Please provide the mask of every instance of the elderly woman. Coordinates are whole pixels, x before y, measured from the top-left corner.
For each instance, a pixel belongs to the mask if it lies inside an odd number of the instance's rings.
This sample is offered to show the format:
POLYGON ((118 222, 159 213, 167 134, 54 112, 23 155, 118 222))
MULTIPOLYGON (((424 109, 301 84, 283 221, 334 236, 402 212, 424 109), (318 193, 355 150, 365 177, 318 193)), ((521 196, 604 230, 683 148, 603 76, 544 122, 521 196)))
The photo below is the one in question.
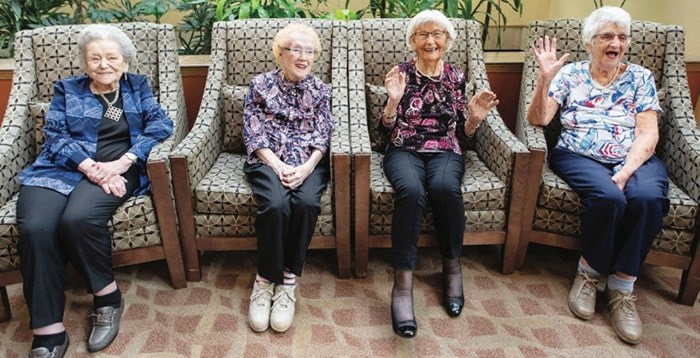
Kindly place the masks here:
POLYGON ((101 351, 113 341, 118 331, 124 303, 113 274, 111 256, 111 239, 108 222, 117 208, 131 196, 146 193, 149 185, 144 162, 153 146, 172 134, 172 123, 155 99, 145 77, 127 72, 130 63, 135 63, 135 48, 128 37, 118 28, 105 25, 89 25, 81 32, 78 41, 80 60, 86 74, 61 80, 54 85, 54 93, 44 128, 46 140, 35 162, 20 174, 21 185, 17 207, 19 234, 18 252, 21 259, 24 295, 30 311, 30 325, 34 334, 30 357, 63 357, 68 346, 69 339, 62 321, 65 303, 64 291, 67 286, 66 263, 71 262, 85 279, 94 304, 93 325, 86 348, 92 352, 101 351))
POLYGON ((453 25, 440 11, 426 10, 416 15, 409 23, 406 35, 406 43, 415 53, 416 57, 391 69, 384 80, 388 96, 382 120, 383 126, 391 132, 383 165, 385 174, 395 190, 392 229, 392 265, 394 269, 394 284, 392 292, 392 326, 397 335, 409 338, 415 336, 417 328, 413 310, 412 275, 417 263, 417 243, 424 210, 428 201, 433 211, 443 266, 443 305, 449 315, 454 317, 460 315, 464 302, 460 259, 465 223, 461 184, 464 167, 459 137, 471 137, 490 110, 498 104, 495 94, 489 91, 481 91, 467 102, 465 91, 466 81, 464 72, 442 59, 457 37, 453 25))
POLYGON ((658 138, 658 117, 661 111, 652 73, 643 67, 622 60, 630 44, 630 15, 620 8, 602 7, 591 14, 583 23, 582 40, 591 56, 589 60, 564 65, 569 54, 556 58, 556 39, 542 38, 531 50, 541 68, 532 102, 528 110, 528 121, 534 125, 547 126, 559 109, 562 129, 558 142, 550 157, 551 168, 577 192, 583 206, 580 218, 582 253, 568 300, 569 308, 575 316, 585 320, 592 319, 596 305, 596 288, 601 274, 608 275, 606 291, 613 329, 623 341, 634 344, 641 340, 642 325, 634 304, 633 288, 636 278, 655 237, 661 230, 663 217, 668 208, 668 180, 665 165, 653 154, 658 138))
POLYGON ((309 26, 293 23, 278 32, 273 41, 272 50, 279 69, 255 76, 251 82, 244 109, 244 140, 248 155, 244 170, 259 204, 255 224, 258 240, 258 268, 251 296, 249 311, 249 325, 255 332, 263 332, 270 326, 277 332, 284 332, 291 326, 294 315, 296 277, 301 276, 306 254, 320 210, 320 199, 329 179, 329 167, 326 158, 334 125, 331 110, 331 88, 311 73, 311 68, 320 51, 319 35, 309 26))

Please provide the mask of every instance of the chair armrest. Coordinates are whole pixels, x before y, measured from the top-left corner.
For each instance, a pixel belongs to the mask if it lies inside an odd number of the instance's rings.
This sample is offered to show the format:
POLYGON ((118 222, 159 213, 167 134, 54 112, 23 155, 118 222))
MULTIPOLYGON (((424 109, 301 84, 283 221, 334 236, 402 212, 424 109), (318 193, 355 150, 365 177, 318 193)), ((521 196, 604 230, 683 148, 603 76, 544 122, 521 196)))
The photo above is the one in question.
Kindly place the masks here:
POLYGON ((348 28, 348 87, 350 140, 351 151, 353 158, 358 156, 371 157, 371 144, 367 120, 367 114, 365 84, 363 38, 362 24, 358 21, 349 23, 348 28))
MULTIPOLYGON (((223 108, 222 87, 224 83, 225 69, 225 54, 226 48, 224 39, 220 39, 215 42, 220 43, 212 49, 211 62, 209 67, 203 96, 195 123, 187 135, 170 154, 171 165, 185 161, 183 165, 192 189, 199 183, 213 165, 221 150, 223 123, 222 125, 223 108)), ((177 181, 177 176, 172 180, 177 181)))
POLYGON ((513 176, 514 167, 516 154, 522 154, 527 155, 529 152, 523 143, 518 140, 510 131, 505 124, 497 111, 492 110, 477 131, 476 146, 476 151, 480 158, 484 161, 488 168, 494 172, 499 178, 509 186, 513 176))

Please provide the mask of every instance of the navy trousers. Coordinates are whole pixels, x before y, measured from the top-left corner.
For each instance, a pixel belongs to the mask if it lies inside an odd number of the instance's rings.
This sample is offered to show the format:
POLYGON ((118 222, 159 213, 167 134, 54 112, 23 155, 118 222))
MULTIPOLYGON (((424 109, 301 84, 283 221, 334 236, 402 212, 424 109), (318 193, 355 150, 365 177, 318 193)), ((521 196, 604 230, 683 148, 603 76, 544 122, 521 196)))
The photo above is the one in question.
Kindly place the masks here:
POLYGON ((603 274, 610 274, 618 271, 631 276, 637 276, 656 236, 661 231, 663 216, 668 212, 669 202, 667 198, 668 188, 668 177, 665 164, 654 155, 635 171, 622 191, 612 182, 614 164, 604 164, 562 148, 556 148, 551 151, 551 169, 568 183, 581 199, 583 209, 580 215, 582 249, 582 255, 595 270, 603 274))
POLYGON ((461 182, 464 171, 464 163, 461 156, 453 152, 421 153, 411 150, 399 148, 394 148, 389 150, 385 156, 383 165, 384 171, 394 190, 394 207, 391 232, 392 244, 392 264, 394 268, 414 270, 417 264, 417 243, 426 203, 430 202, 441 255, 448 259, 459 258, 461 254, 465 223, 465 211, 462 197, 461 182))
POLYGON ((107 194, 98 186, 83 178, 68 197, 51 189, 31 186, 21 186, 17 206, 17 222, 19 230, 18 253, 20 257, 20 268, 23 278, 23 291, 30 313, 30 328, 35 329, 63 321, 67 280, 66 266, 69 261, 86 280, 88 292, 95 293, 114 281, 112 261, 111 235, 108 226, 108 222, 118 207, 130 197, 138 185, 138 176, 132 175, 127 185, 127 193, 121 198, 107 194))
POLYGON ((262 164, 245 164, 244 170, 258 202, 258 207, 255 225, 257 234, 258 274, 274 283, 279 284, 283 283, 283 273, 285 268, 296 275, 301 276, 308 247, 314 232, 320 209, 320 200, 329 179, 329 169, 327 163, 321 162, 299 187, 293 190, 283 186, 278 176, 269 166, 262 164))

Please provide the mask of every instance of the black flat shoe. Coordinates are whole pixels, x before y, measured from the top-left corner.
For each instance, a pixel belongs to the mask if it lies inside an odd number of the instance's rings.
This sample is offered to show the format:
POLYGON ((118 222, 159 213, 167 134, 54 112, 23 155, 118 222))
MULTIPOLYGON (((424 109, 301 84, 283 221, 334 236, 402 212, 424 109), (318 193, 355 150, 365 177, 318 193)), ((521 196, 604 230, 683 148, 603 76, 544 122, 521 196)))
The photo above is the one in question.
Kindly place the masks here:
POLYGON ((456 317, 460 315, 464 304, 464 296, 456 297, 449 297, 444 293, 443 300, 443 304, 445 309, 449 316, 456 317))
POLYGON ((393 311, 392 312, 392 326, 395 333, 399 336, 405 338, 413 338, 417 333, 417 325, 415 319, 401 321, 399 322, 396 321, 393 311))

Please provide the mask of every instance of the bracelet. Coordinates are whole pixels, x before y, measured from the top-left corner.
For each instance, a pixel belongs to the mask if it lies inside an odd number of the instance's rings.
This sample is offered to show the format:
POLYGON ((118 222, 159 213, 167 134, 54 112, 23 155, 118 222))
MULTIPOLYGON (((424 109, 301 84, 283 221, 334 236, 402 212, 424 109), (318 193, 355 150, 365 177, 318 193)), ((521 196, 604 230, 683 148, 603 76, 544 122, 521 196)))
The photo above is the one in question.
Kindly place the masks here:
POLYGON ((480 127, 481 123, 480 121, 471 131, 467 130, 470 128, 468 126, 469 120, 468 118, 465 122, 464 126, 465 134, 469 132, 471 132, 471 134, 467 134, 468 138, 469 137, 473 136, 476 132, 476 130, 480 127))
POLYGON ((383 111, 382 114, 382 119, 383 123, 387 124, 391 124, 395 122, 397 115, 395 112, 393 116, 387 116, 386 112, 383 111))

